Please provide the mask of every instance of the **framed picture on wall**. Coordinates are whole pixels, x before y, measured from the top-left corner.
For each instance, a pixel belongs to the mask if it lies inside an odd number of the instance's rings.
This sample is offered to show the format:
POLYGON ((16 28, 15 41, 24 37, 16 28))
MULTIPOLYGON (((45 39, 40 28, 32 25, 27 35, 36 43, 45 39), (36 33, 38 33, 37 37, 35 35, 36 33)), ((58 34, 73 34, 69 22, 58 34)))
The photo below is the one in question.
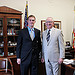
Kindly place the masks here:
MULTIPOLYGON (((45 24, 45 20, 41 20, 41 32, 42 32, 47 29, 45 24)), ((61 29, 61 21, 54 21, 54 27, 60 29, 61 29)))

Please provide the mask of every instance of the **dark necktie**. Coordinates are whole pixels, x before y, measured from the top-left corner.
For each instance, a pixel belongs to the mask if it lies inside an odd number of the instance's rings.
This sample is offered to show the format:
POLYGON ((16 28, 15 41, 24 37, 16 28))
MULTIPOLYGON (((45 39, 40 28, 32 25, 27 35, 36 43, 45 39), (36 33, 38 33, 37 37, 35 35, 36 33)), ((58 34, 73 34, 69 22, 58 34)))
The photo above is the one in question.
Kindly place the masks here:
POLYGON ((47 39, 46 37, 47 43, 49 41, 50 37, 50 29, 47 34, 47 39))

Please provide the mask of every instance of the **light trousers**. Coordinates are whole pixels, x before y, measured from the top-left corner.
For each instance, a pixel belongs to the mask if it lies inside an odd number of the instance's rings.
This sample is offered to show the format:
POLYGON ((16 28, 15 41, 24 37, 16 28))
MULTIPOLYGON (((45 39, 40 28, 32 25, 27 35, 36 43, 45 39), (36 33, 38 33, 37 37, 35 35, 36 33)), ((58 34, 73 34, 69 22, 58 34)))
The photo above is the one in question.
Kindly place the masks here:
POLYGON ((45 62, 46 70, 46 74, 49 75, 60 75, 59 72, 60 74, 59 70, 60 72, 60 64, 57 62, 50 62, 49 60, 45 62))

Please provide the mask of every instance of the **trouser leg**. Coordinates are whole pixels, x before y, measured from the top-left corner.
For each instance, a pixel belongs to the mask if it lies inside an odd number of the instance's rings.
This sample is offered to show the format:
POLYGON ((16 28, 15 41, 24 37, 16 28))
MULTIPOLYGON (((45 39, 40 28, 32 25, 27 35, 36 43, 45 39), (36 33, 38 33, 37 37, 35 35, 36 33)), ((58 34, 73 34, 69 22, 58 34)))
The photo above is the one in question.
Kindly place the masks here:
POLYGON ((46 71, 46 75, 53 75, 52 65, 47 61, 45 61, 46 71))
POLYGON ((24 63, 21 63, 20 67, 21 71, 21 75, 28 75, 28 72, 29 64, 22 62, 24 63))
POLYGON ((30 75, 38 75, 38 61, 36 57, 33 57, 31 61, 30 71, 30 75))
POLYGON ((52 66, 53 71, 53 75, 60 75, 59 72, 59 63, 57 62, 50 62, 52 66))
POLYGON ((46 70, 46 74, 49 75, 60 75, 59 72, 59 66, 58 62, 50 62, 48 59, 48 62, 45 62, 46 70))

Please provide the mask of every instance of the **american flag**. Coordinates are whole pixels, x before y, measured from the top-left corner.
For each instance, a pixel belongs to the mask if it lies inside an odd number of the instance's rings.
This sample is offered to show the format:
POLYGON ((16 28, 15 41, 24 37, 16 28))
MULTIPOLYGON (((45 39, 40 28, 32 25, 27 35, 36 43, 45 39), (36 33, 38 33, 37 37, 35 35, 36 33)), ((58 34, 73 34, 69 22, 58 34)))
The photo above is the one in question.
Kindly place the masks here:
POLYGON ((28 15, 28 1, 26 1, 26 5, 25 12, 24 24, 24 28, 26 28, 28 25, 27 21, 28 15))
POLYGON ((72 48, 74 48, 75 50, 75 5, 74 7, 74 22, 73 27, 72 38, 72 48))
POLYGON ((72 37, 73 39, 72 46, 75 50, 75 29, 73 29, 72 37))

